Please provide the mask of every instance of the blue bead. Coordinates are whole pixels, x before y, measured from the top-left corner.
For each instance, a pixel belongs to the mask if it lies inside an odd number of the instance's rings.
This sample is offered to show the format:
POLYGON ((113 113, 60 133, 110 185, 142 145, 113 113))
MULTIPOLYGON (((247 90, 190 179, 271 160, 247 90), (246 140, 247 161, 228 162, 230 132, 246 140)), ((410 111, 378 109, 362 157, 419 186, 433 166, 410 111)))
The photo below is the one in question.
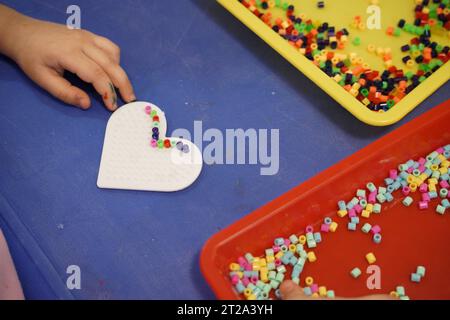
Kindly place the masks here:
POLYGON ((322 240, 322 238, 320 232, 316 232, 315 234, 314 232, 314 239, 316 243, 320 243, 322 240))

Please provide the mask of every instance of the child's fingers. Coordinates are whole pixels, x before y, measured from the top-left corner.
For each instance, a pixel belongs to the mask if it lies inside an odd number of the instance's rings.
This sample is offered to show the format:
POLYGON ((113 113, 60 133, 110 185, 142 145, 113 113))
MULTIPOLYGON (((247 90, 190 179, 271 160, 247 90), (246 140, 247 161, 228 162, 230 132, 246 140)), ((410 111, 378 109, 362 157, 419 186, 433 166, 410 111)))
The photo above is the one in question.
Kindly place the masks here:
POLYGON ((102 96, 105 105, 109 110, 114 111, 117 109, 117 97, 114 86, 110 78, 100 66, 87 56, 83 54, 78 55, 73 55, 66 58, 62 59, 60 63, 63 68, 71 72, 76 74, 84 81, 92 84, 97 92, 102 96))
POLYGON ((56 71, 52 69, 45 67, 40 67, 35 73, 30 76, 36 83, 55 97, 60 100, 68 104, 73 105, 79 107, 83 109, 88 109, 90 106, 90 98, 85 92, 78 88, 74 86, 72 86, 70 82, 65 79, 56 71))
POLYGON ((283 300, 309 300, 309 299, 304 293, 300 286, 296 285, 294 282, 290 281, 287 281, 283 282, 280 288, 280 292, 283 300))
POLYGON ((120 52, 120 48, 114 43, 108 39, 107 38, 95 35, 94 38, 94 42, 96 46, 97 46, 106 52, 116 64, 120 65, 120 56, 121 56, 120 52))
POLYGON ((126 102, 130 102, 136 99, 131 83, 126 73, 120 66, 120 65, 111 60, 109 56, 102 50, 94 46, 88 46, 83 49, 85 54, 99 65, 106 73, 111 79, 114 86, 118 88, 122 97, 126 102))

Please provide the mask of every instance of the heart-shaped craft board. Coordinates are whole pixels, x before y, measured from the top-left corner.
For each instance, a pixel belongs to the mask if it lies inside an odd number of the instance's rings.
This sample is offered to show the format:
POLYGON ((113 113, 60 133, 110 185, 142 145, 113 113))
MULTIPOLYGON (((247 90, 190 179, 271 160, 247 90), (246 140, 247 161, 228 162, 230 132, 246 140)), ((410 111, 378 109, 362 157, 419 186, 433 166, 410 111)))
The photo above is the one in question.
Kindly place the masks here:
POLYGON ((171 141, 180 142, 189 147, 189 152, 184 152, 174 148, 157 148, 151 146, 153 120, 145 111, 148 106, 153 110, 157 111, 159 118, 159 134, 162 139, 166 139, 167 123, 164 112, 153 104, 145 102, 135 102, 126 105, 117 110, 110 118, 107 125, 97 184, 98 188, 166 192, 172 192, 184 189, 191 185, 197 179, 201 172, 203 162, 201 153, 197 146, 190 141, 180 138, 167 138, 171 141))

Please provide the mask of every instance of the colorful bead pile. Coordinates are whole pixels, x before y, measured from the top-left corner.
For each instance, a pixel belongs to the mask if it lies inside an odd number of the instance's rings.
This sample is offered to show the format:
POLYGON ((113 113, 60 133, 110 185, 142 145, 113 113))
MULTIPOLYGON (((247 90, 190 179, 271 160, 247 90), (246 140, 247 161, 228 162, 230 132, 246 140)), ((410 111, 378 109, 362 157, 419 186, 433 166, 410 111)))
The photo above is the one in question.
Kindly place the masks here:
MULTIPOLYGON (((342 200, 338 202, 337 217, 349 219, 347 229, 352 232, 356 231, 362 219, 368 220, 372 214, 380 214, 382 210, 382 205, 394 201, 394 192, 400 192, 406 197, 402 203, 409 206, 414 202, 411 196, 415 191, 421 193, 421 202, 426 202, 426 206, 419 205, 420 209, 430 207, 432 199, 440 198, 441 201, 436 210, 439 214, 443 214, 450 206, 450 196, 448 190, 450 186, 450 144, 433 151, 427 156, 416 161, 410 160, 389 171, 389 176, 384 179, 384 186, 377 187, 373 182, 367 183, 366 188, 357 190, 355 196, 348 202, 342 200)), ((230 263, 230 279, 237 292, 252 300, 262 300, 269 299, 271 292, 274 291, 275 296, 279 297, 278 289, 281 283, 289 278, 300 286, 302 273, 306 263, 314 263, 318 258, 312 249, 323 241, 323 235, 329 232, 336 232, 338 225, 332 218, 326 217, 320 227, 320 232, 315 232, 313 226, 307 226, 304 233, 297 235, 293 234, 287 238, 280 237, 275 239, 273 246, 265 250, 265 255, 261 257, 254 257, 250 252, 238 258, 237 263, 230 263), (292 269, 289 275, 288 268, 292 269)), ((316 297, 334 297, 334 291, 329 291, 324 287, 319 286, 311 277, 304 277, 304 293, 309 296, 316 297)), ((361 228, 361 232, 372 235, 374 244, 380 244, 382 228, 378 225, 372 225, 366 222, 361 228)), ((411 281, 418 282, 425 276, 425 267, 418 266, 415 273, 411 274, 411 281)), ((400 286, 390 294, 402 300, 408 300, 403 287, 400 286)), ((370 265, 376 263, 377 259, 374 253, 370 252, 365 255, 366 262, 370 265)), ((356 267, 350 271, 350 276, 356 279, 362 274, 361 270, 356 267)))
MULTIPOLYGON (((369 109, 380 112, 388 111, 416 87, 435 72, 450 59, 449 47, 440 45, 431 40, 432 28, 449 32, 450 28, 449 0, 416 0, 415 15, 415 20, 412 25, 401 19, 396 28, 389 26, 387 33, 394 36, 399 36, 402 31, 416 35, 409 44, 402 46, 400 51, 409 53, 402 59, 409 70, 416 65, 418 69, 416 73, 410 70, 406 72, 392 65, 392 53, 386 54, 384 49, 377 50, 377 54, 383 57, 387 69, 383 71, 372 70, 364 60, 353 53, 347 54, 335 51, 345 49, 349 41, 349 32, 346 28, 338 29, 326 23, 315 23, 304 14, 294 14, 295 7, 287 2, 280 0, 237 0, 317 66, 369 109), (270 10, 275 7, 280 8, 286 12, 286 19, 274 18, 270 10)), ((360 16, 356 16, 350 26, 360 30, 365 30, 365 25, 360 16)), ((356 46, 361 45, 361 38, 355 37, 351 43, 356 46)), ((370 45, 370 50, 374 47, 370 45)))
MULTIPOLYGON (((303 234, 299 235, 293 234, 287 238, 280 237, 275 239, 272 247, 266 249, 265 254, 261 257, 254 257, 250 252, 237 259, 237 263, 232 263, 229 265, 231 282, 239 294, 243 294, 247 300, 268 300, 272 292, 278 298, 280 297, 279 290, 280 284, 289 277, 293 281, 300 285, 300 277, 306 264, 317 262, 317 256, 311 249, 316 248, 322 241, 322 236, 321 232, 316 232, 312 226, 308 226, 303 234)), ((304 293, 309 296, 314 297, 319 297, 334 298, 335 294, 333 290, 329 290, 324 286, 319 286, 312 277, 305 277, 304 293)), ((325 218, 321 230, 335 232, 337 228, 337 223, 333 222, 331 218, 325 218)))
POLYGON ((150 117, 153 122, 151 133, 152 137, 150 142, 151 148, 164 149, 171 149, 175 147, 180 151, 184 153, 189 153, 190 150, 188 145, 183 143, 182 141, 178 141, 171 140, 167 138, 165 139, 161 139, 159 130, 160 122, 160 118, 157 111, 152 109, 152 106, 149 105, 145 107, 145 113, 150 116, 150 117))

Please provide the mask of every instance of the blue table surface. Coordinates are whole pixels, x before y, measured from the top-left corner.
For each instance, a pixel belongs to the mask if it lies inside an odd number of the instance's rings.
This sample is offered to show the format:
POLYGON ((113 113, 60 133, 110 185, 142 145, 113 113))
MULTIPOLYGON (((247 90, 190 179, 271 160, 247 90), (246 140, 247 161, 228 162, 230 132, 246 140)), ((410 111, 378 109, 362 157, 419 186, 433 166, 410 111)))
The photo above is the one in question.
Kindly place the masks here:
MULTIPOLYGON (((280 128, 280 169, 276 176, 261 176, 259 165, 206 165, 200 177, 188 190, 172 194, 103 190, 96 188, 96 182, 106 123, 110 115, 96 98, 90 111, 85 112, 64 105, 30 82, 15 64, 0 56, 0 227, 6 235, 27 299, 215 299, 199 269, 199 251, 210 236, 302 182, 449 98, 450 84, 443 86, 398 124, 387 128, 370 127, 358 121, 215 2, 211 0, 123 1, 101 0, 78 0, 82 15, 82 27, 111 39, 122 47, 122 63, 132 80, 139 99, 153 102, 164 108, 171 128, 193 128, 194 120, 202 120, 204 128, 280 128), (81 269, 81 290, 69 291, 66 286, 66 267, 77 264, 81 269)), ((8 0, 2 2, 34 17, 62 23, 67 19, 66 9, 73 1, 47 0, 16 1, 8 0)))

